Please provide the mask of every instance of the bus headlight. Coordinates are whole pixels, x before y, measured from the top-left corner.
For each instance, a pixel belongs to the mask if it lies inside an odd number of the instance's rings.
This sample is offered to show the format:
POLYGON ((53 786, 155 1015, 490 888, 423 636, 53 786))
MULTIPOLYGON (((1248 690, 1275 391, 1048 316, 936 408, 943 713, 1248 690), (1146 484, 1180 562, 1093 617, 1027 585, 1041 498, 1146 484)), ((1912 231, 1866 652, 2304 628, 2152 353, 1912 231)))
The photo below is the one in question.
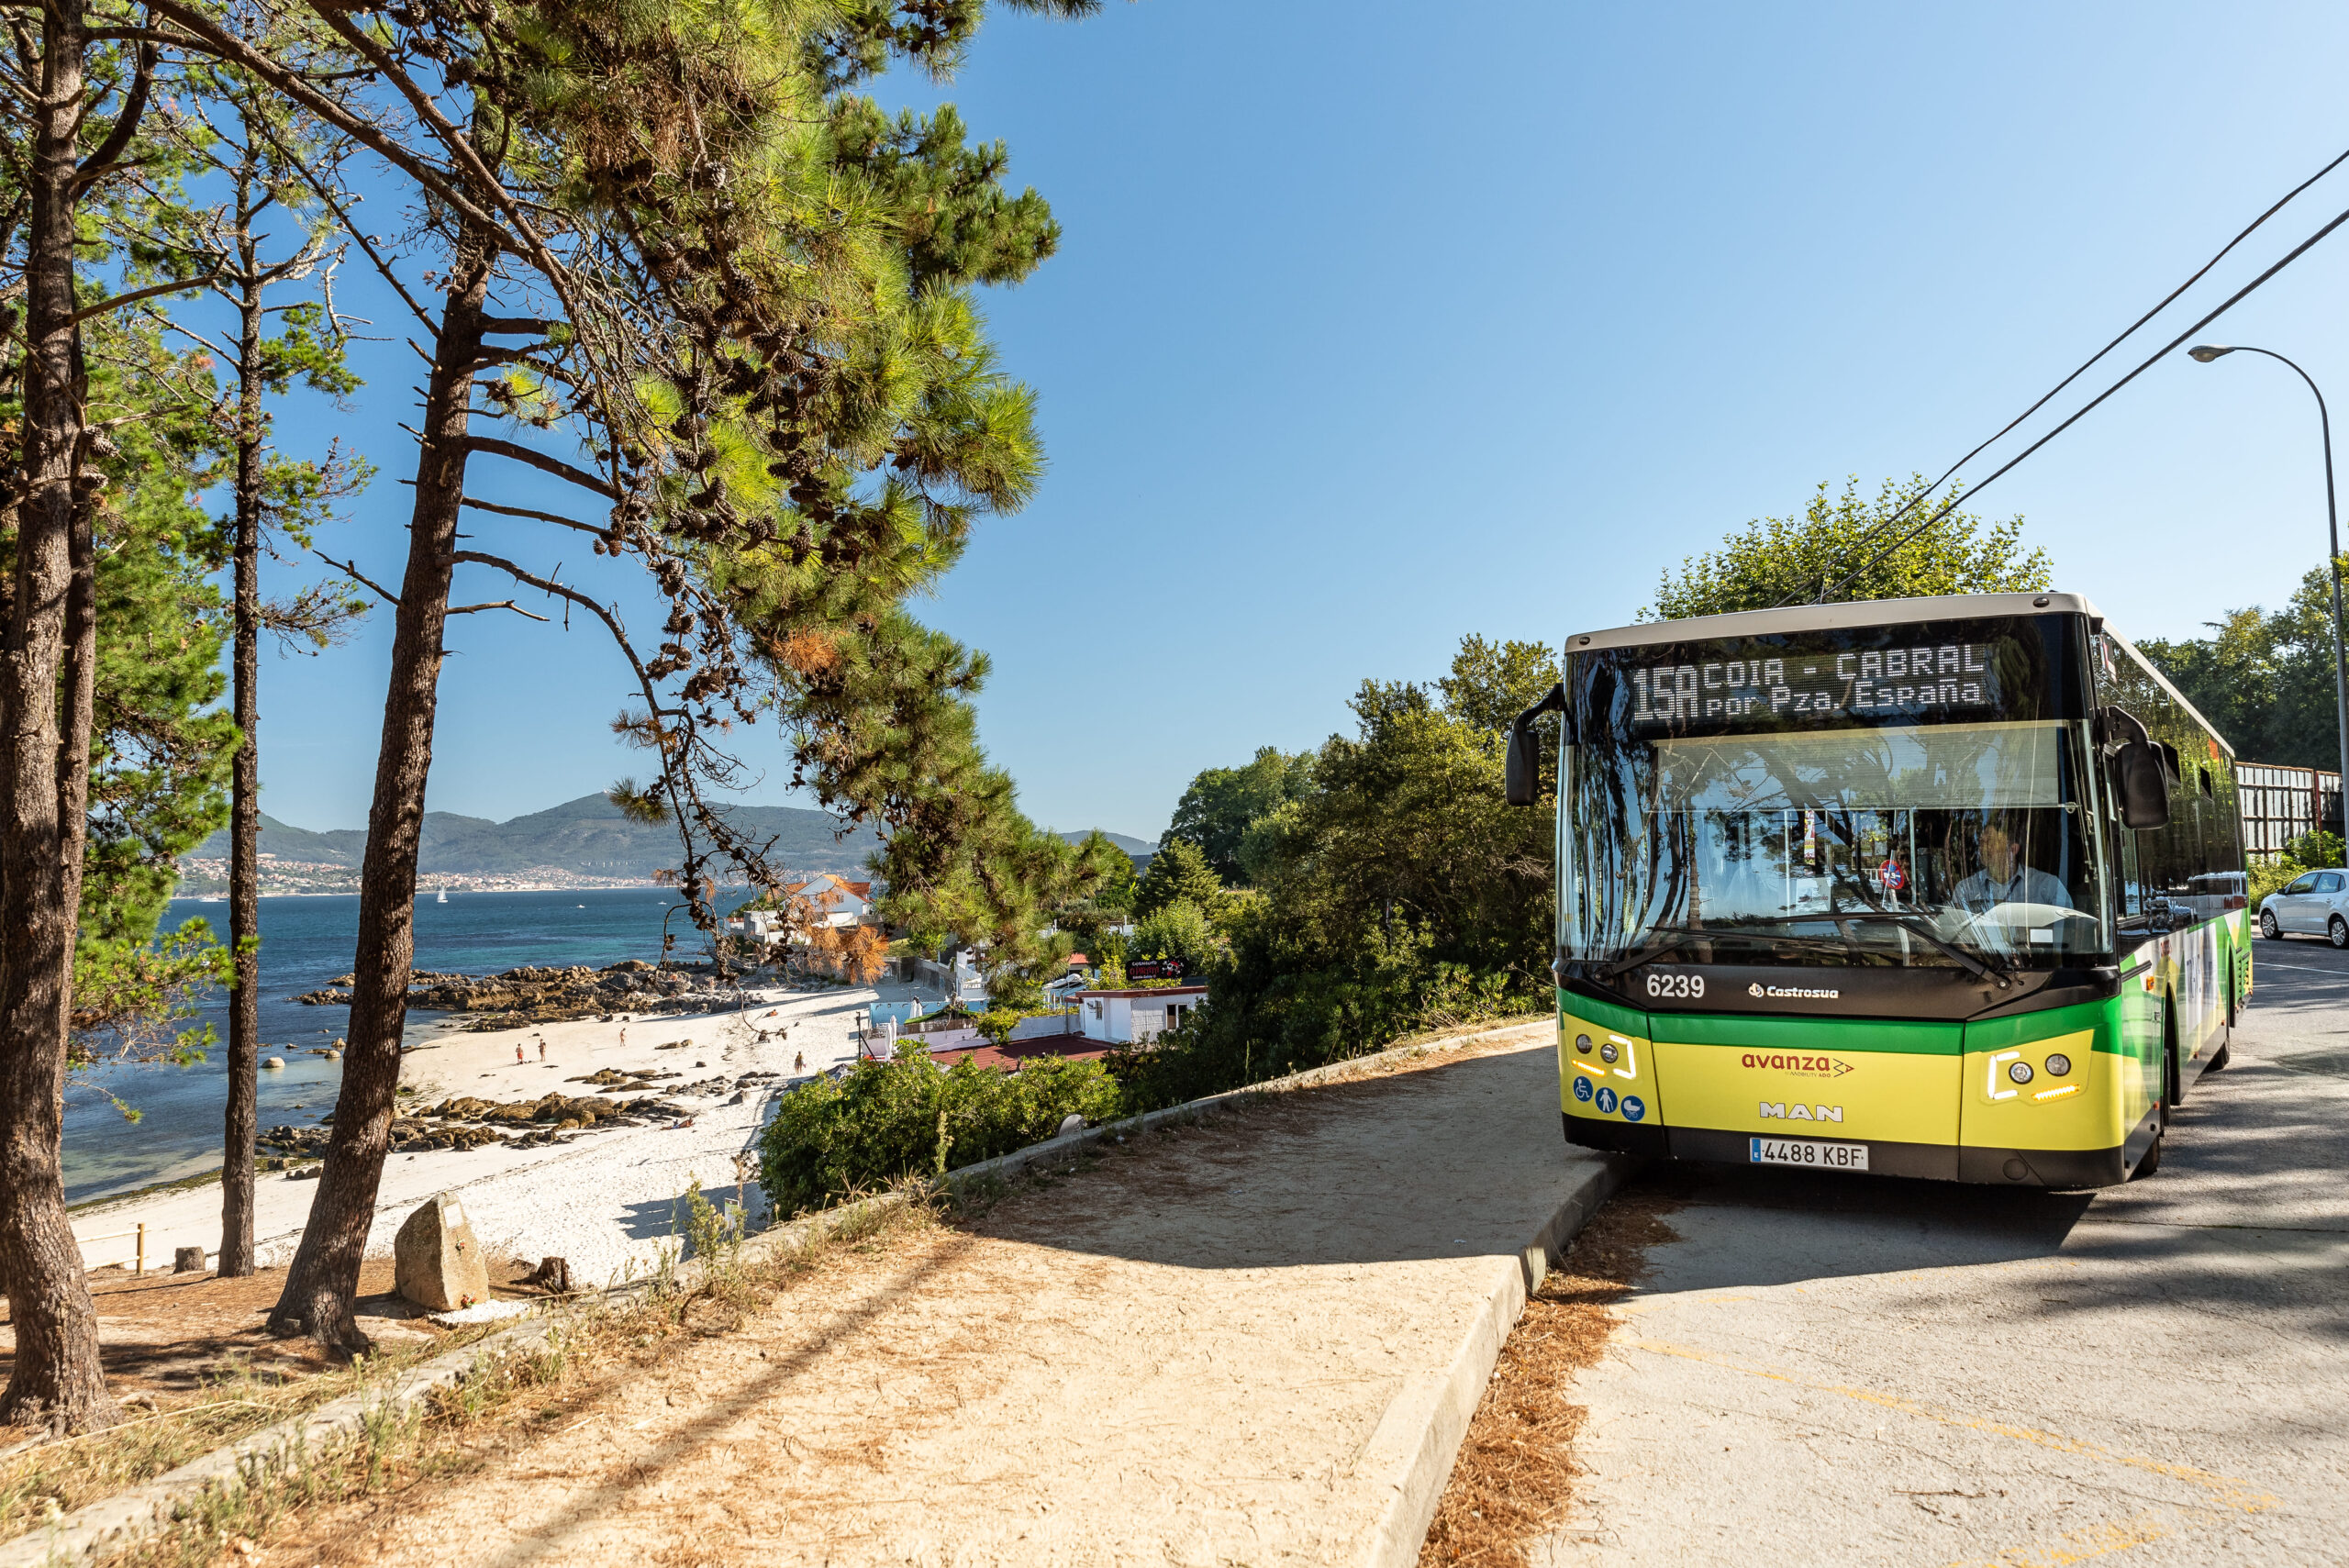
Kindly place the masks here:
POLYGON ((1590 1037, 1586 1034, 1578 1034, 1575 1040, 1575 1047, 1578 1053, 1588 1054, 1592 1049, 1592 1042, 1590 1037))
POLYGON ((1619 1059, 1620 1051, 1616 1044, 1610 1041, 1599 1047, 1599 1054, 1603 1062, 1611 1064, 1619 1059))
POLYGON ((2016 1061, 2009 1064, 2007 1071, 2010 1081, 2019 1085, 2030 1083, 2034 1075, 2033 1069, 2027 1062, 2016 1061))
POLYGON ((2060 1052, 2050 1054, 2043 1062, 2044 1070, 2049 1075, 2059 1078, 2067 1075, 2073 1065, 2070 1057, 2060 1052))

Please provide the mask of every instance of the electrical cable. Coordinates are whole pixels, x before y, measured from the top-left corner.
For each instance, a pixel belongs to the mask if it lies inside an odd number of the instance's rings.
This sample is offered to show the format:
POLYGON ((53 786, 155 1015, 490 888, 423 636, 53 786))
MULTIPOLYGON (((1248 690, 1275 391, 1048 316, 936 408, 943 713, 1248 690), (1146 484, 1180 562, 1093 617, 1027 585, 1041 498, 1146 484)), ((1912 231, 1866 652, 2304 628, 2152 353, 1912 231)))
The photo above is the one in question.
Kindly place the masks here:
MULTIPOLYGON (((2344 150, 2265 210, 2176 288, 2005 426, 1964 455, 1892 515, 1879 521, 1854 543, 1864 544, 1869 537, 1888 528, 1939 490, 1962 467, 2028 419, 2198 283, 2239 245, 2292 201, 2349 159, 2349 149, 2344 150)), ((1791 598, 1779 601, 1777 608, 1793 602, 1791 598)))
POLYGON ((1953 498, 1922 523, 1822 589, 1819 603, 1847 584, 1893 551, 1922 534, 1965 499, 1971 498, 2048 443, 2265 284, 2343 225, 2349 224, 2349 210, 2344 210, 2262 273, 2158 350, 2095 398, 1973 487, 1953 498))

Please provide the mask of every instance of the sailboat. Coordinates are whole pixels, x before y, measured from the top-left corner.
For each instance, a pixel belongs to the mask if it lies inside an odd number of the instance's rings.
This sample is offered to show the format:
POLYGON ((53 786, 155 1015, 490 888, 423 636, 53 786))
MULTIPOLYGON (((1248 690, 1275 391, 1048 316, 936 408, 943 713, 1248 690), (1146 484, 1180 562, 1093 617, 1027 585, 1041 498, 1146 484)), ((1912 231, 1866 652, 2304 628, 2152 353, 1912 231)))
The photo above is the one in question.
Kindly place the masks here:
POLYGON ((445 886, 438 891, 435 902, 445 905, 448 901, 445 886))

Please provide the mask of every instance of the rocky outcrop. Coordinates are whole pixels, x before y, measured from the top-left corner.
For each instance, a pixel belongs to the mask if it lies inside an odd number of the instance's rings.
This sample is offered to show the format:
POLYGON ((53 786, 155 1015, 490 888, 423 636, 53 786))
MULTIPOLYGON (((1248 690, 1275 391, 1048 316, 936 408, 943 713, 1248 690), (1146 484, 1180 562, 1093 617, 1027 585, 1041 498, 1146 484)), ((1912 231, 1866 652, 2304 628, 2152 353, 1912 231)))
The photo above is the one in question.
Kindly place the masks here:
MULTIPOLYGON (((708 965, 662 966, 632 959, 598 970, 587 967, 523 966, 491 976, 421 972, 412 974, 406 1005, 413 1009, 474 1014, 465 1026, 471 1031, 484 1031, 624 1013, 639 1017, 674 1013, 704 1013, 740 1003, 739 988, 708 965)), ((350 1006, 351 977, 345 974, 322 988, 295 996, 295 1001, 314 1005, 350 1006)))
MULTIPOLYGON (((551 1092, 535 1099, 500 1102, 470 1095, 452 1096, 429 1107, 403 1106, 390 1126, 391 1151, 407 1153, 495 1147, 526 1148, 569 1141, 581 1133, 677 1120, 694 1113, 667 1095, 714 1097, 777 1078, 775 1073, 757 1072, 682 1084, 678 1072, 603 1070, 568 1081, 636 1095, 631 1098, 551 1092)), ((262 1134, 256 1143, 284 1160, 323 1156, 331 1135, 331 1113, 315 1127, 278 1126, 262 1134)))

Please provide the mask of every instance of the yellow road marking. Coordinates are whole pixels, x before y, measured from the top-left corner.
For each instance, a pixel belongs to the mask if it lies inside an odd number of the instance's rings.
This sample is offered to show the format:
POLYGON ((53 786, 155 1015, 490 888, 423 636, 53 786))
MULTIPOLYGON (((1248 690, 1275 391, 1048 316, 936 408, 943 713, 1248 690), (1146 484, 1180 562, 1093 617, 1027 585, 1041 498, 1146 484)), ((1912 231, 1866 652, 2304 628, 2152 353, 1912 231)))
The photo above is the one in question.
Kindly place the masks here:
POLYGON ((2059 1451, 2099 1460, 2186 1482, 2209 1489, 2216 1502, 2242 1512, 2259 1512, 2278 1502, 2272 1494, 2252 1490, 2246 1482, 2188 1466, 2142 1456, 2120 1454, 2093 1443, 2040 1430, 1943 1410, 1902 1396, 1856 1387, 1820 1383, 1693 1348, 1642 1338, 1631 1341, 1634 1348, 1719 1367, 1787 1385, 1836 1395, 1965 1429, 2006 1437, 2059 1451))
MULTIPOLYGON (((1988 1558, 1961 1560, 1951 1564, 1951 1568, 2065 1568, 2167 1539, 2174 1533, 2158 1517, 2148 1513, 2126 1521, 2108 1523, 2064 1532, 2058 1539, 2063 1544, 2039 1551, 2021 1548, 1988 1558)), ((2199 1511, 2188 1511, 2200 1523, 2214 1522, 2217 1517, 2199 1511)))

